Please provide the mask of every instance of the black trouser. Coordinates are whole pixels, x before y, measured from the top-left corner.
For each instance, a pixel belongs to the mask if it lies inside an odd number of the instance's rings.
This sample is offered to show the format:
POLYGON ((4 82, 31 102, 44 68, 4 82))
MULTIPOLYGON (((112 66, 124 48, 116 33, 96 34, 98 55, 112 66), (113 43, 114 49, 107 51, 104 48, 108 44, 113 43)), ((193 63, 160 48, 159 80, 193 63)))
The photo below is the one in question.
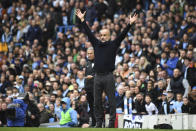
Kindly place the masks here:
MULTIPOLYGON (((86 90, 87 96, 87 100, 89 104, 90 110, 90 115, 92 119, 92 126, 95 126, 96 122, 94 110, 94 99, 93 90, 87 90, 89 89, 86 90)), ((92 88, 93 88, 93 87, 92 86, 92 88)))
POLYGON ((98 122, 102 122, 104 118, 104 111, 102 101, 102 94, 104 90, 107 96, 109 101, 110 117, 110 121, 115 121, 116 115, 116 109, 115 92, 115 82, 114 77, 112 73, 100 74, 96 73, 94 81, 94 95, 95 107, 95 111, 96 121, 98 122))

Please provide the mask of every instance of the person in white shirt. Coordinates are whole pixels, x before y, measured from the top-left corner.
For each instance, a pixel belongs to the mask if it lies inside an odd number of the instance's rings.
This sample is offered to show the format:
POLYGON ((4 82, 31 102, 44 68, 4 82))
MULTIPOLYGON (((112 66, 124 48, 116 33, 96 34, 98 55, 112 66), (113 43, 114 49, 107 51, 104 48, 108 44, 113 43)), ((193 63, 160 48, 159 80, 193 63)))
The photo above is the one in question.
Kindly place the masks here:
POLYGON ((154 103, 151 102, 151 97, 148 95, 146 95, 145 100, 146 104, 145 105, 146 110, 148 114, 149 115, 158 114, 158 110, 154 103))

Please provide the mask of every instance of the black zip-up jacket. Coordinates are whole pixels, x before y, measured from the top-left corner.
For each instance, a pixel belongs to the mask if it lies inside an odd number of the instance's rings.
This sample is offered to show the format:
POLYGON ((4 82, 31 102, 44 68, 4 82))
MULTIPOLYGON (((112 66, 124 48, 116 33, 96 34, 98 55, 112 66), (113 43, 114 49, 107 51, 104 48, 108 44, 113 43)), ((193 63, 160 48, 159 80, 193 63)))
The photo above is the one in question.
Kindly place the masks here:
POLYGON ((90 75, 94 77, 92 79, 85 79, 85 89, 89 91, 93 91, 94 78, 95 73, 94 68, 94 60, 88 60, 86 66, 85 72, 85 76, 86 76, 90 75))
POLYGON ((121 43, 121 41, 125 38, 127 33, 131 27, 131 26, 129 23, 127 26, 117 37, 115 40, 111 41, 111 40, 104 42, 102 42, 95 37, 86 23, 86 21, 84 21, 83 20, 82 25, 87 35, 89 40, 93 46, 94 48, 95 58, 94 63, 95 61, 95 66, 94 68, 96 73, 101 73, 112 72, 115 68, 115 61, 117 50, 121 43))

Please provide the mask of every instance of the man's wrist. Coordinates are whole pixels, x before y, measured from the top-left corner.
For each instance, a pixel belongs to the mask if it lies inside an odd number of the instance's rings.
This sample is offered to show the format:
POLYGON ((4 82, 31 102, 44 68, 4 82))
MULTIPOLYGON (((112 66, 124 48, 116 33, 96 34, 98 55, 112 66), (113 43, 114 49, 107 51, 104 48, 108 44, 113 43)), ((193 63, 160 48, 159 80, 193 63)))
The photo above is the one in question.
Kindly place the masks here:
POLYGON ((84 18, 81 18, 81 22, 85 21, 84 20, 84 18))

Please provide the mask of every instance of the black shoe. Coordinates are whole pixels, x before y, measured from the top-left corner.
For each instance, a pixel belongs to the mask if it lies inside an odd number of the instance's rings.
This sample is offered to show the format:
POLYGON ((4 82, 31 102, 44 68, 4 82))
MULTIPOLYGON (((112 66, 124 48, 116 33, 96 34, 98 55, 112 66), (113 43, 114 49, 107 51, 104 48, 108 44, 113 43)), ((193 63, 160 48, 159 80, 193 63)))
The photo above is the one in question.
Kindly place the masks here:
POLYGON ((110 121, 109 124, 108 128, 115 128, 115 125, 114 127, 115 123, 114 121, 110 121))
POLYGON ((97 122, 95 128, 102 128, 102 122, 97 122))
POLYGON ((94 128, 96 125, 97 124, 93 123, 89 125, 90 128, 94 128))

